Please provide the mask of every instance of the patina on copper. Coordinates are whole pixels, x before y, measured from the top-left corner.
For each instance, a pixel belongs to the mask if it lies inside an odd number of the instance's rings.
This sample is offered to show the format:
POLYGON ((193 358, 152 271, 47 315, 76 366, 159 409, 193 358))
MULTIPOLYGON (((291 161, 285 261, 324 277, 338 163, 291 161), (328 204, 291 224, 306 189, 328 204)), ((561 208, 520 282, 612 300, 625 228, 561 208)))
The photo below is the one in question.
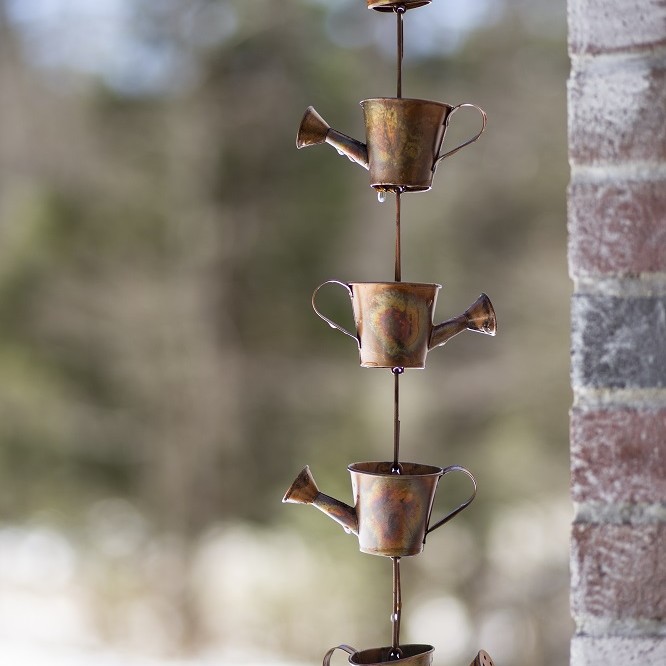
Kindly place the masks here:
POLYGON ((364 111, 366 134, 365 144, 331 128, 313 107, 308 107, 299 128, 296 144, 298 148, 324 143, 328 143, 350 159, 369 170, 371 186, 379 191, 408 192, 428 191, 432 186, 433 175, 440 162, 478 139, 485 129, 487 117, 481 108, 473 104, 465 103, 454 106, 444 103, 427 100, 398 98, 376 98, 364 100, 360 103, 364 111), (452 115, 464 107, 474 108, 482 115, 482 128, 469 139, 441 155, 440 150, 452 115))
POLYGON ((300 149, 306 147, 327 143, 335 148, 339 152, 366 169, 369 169, 368 155, 366 145, 332 128, 313 107, 309 106, 305 111, 298 130, 296 140, 296 147, 300 149))
POLYGON ((470 666, 494 666, 494 662, 488 653, 483 650, 480 650, 470 666))
POLYGON ((432 183, 433 175, 440 162, 478 139, 486 128, 486 114, 480 107, 470 104, 452 105, 428 100, 401 98, 375 98, 362 101, 361 105, 364 111, 371 185, 377 190, 414 192, 430 190, 432 183), (452 114, 466 106, 476 108, 482 116, 482 127, 478 133, 450 151, 439 154, 452 114))
MULTIPOLYGON (((336 649, 345 651, 352 666, 382 666, 390 661, 413 666, 431 666, 434 649, 431 645, 400 645, 401 604, 400 557, 421 553, 427 534, 450 520, 472 502, 476 493, 476 481, 468 469, 455 465, 444 469, 422 464, 400 462, 399 378, 406 367, 423 368, 428 350, 443 344, 465 329, 492 335, 496 333, 496 317, 490 300, 484 293, 461 315, 437 325, 431 323, 440 284, 402 283, 401 252, 401 193, 429 190, 432 186, 433 175, 440 162, 478 139, 486 127, 486 113, 474 104, 452 105, 420 99, 402 99, 403 27, 404 14, 409 10, 430 4, 431 0, 367 0, 368 9, 397 14, 397 86, 395 98, 375 98, 361 101, 365 120, 366 144, 331 128, 312 106, 305 111, 296 139, 297 148, 326 143, 369 171, 371 186, 377 190, 379 201, 385 201, 387 191, 396 194, 395 283, 347 283, 331 280, 317 287, 312 297, 314 312, 330 325, 356 340, 362 367, 389 367, 394 375, 394 453, 392 462, 362 462, 349 465, 354 501, 353 507, 320 492, 307 465, 301 472, 283 497, 283 502, 311 504, 357 536, 360 551, 392 558, 393 569, 392 646, 359 650, 343 644, 330 649, 324 657, 323 666, 330 666, 331 658, 336 649), (443 476, 454 471, 463 472, 471 479, 474 489, 470 497, 438 522, 431 524, 431 514, 438 484, 443 476), (322 314, 315 305, 315 297, 323 285, 330 283, 340 284, 347 290, 351 299, 356 335, 322 314), (482 127, 476 134, 450 151, 441 152, 447 129, 454 112, 465 107, 472 107, 481 113, 482 127)), ((494 666, 488 654, 481 649, 471 666, 494 666)))
POLYGON ((433 328, 429 343, 429 349, 445 344, 450 338, 464 330, 472 331, 494 336, 497 330, 497 321, 493 306, 488 296, 483 292, 477 299, 464 313, 433 328))
POLYGON ((395 558, 416 555, 422 551, 426 535, 444 524, 468 506, 474 499, 476 492, 476 481, 470 472, 462 466, 454 465, 444 468, 415 463, 400 462, 400 473, 392 472, 393 462, 359 462, 348 466, 351 477, 353 495, 355 502, 354 508, 320 492, 308 467, 304 468, 284 496, 283 502, 311 504, 343 526, 345 530, 358 536, 360 550, 365 553, 395 558), (462 472, 469 477, 473 485, 473 492, 465 501, 433 525, 429 525, 435 493, 440 479, 451 472, 462 472))
POLYGON ((400 558, 392 557, 393 573, 393 604, 391 616, 392 630, 392 643, 389 657, 393 659, 398 659, 403 656, 403 652, 400 646, 400 633, 402 604, 401 589, 400 566, 400 558))
POLYGON ((346 283, 336 280, 329 280, 318 286, 312 295, 312 303, 315 313, 330 326, 339 330, 355 340, 359 350, 360 366, 371 368, 424 368, 427 352, 436 346, 440 346, 462 331, 470 330, 494 336, 496 329, 496 320, 494 310, 488 297, 484 294, 463 314, 436 325, 432 321, 438 291, 442 286, 434 283, 389 282, 358 282, 346 283), (318 291, 326 284, 336 284, 346 288, 351 298, 356 334, 350 332, 321 313, 315 304, 318 291))

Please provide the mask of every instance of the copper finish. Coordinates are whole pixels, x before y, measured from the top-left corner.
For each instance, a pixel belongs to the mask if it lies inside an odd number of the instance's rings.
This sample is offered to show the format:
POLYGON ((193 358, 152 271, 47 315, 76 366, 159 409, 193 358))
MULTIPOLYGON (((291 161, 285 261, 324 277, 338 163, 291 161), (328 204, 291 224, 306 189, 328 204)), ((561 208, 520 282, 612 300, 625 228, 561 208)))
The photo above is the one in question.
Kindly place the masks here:
POLYGON ((444 468, 421 464, 400 462, 400 473, 392 472, 392 462, 360 462, 347 466, 351 476, 353 496, 356 504, 352 507, 321 493, 318 489, 308 467, 301 472, 283 498, 283 502, 311 504, 342 525, 345 530, 358 536, 360 550, 365 553, 395 558, 419 554, 422 550, 427 535, 450 520, 472 502, 476 493, 476 481, 470 472, 463 467, 455 465, 444 468), (436 489, 441 477, 452 472, 463 472, 472 480, 473 491, 469 498, 433 525, 429 526, 436 489))
POLYGON ((369 166, 366 145, 336 130, 332 129, 315 109, 311 106, 306 109, 297 133, 296 144, 298 149, 323 143, 327 143, 335 148, 340 154, 344 154, 352 161, 368 170, 369 166))
POLYGON ((396 191, 395 195, 396 201, 396 221, 395 244, 395 255, 394 276, 396 282, 400 282, 402 273, 401 264, 401 191, 396 191))
POLYGON ((330 127, 317 111, 311 105, 306 109, 297 133, 296 145, 298 149, 305 147, 324 143, 330 127))
POLYGON ((491 335, 495 334, 496 325, 493 308, 485 293, 463 314, 434 326, 432 320, 438 291, 442 285, 431 283, 388 282, 366 282, 346 283, 336 280, 329 280, 315 289, 312 298, 314 312, 330 326, 339 330, 355 340, 359 350, 360 366, 372 368, 424 368, 427 352, 436 346, 440 346, 459 333, 467 329, 491 335), (316 298, 319 291, 325 284, 338 284, 346 289, 351 297, 356 334, 350 332, 321 313, 316 306, 316 298))
MULTIPOLYGON (((360 651, 348 645, 339 645, 329 650, 323 658, 323 666, 330 666, 331 658, 335 650, 340 649, 346 652, 350 655, 348 659, 349 663, 355 666, 371 666, 391 662, 398 661, 391 658, 390 654, 392 649, 390 646, 377 648, 372 648, 360 651)), ((399 660, 400 665, 408 664, 410 666, 430 666, 433 657, 434 647, 426 644, 406 644, 399 647, 401 648, 402 656, 399 660)))
POLYGON ((402 98, 402 65, 404 54, 404 14, 406 10, 405 4, 401 4, 394 8, 397 19, 397 36, 396 40, 397 44, 397 64, 396 68, 397 74, 397 87, 396 98, 402 98))
MULTIPOLYGON (((400 628, 402 607, 400 559, 422 553, 427 535, 453 518, 473 501, 477 488, 473 474, 457 464, 444 468, 400 461, 399 379, 405 368, 424 368, 427 353, 466 329, 495 336, 497 325, 494 308, 484 293, 462 314, 436 325, 432 322, 440 284, 402 282, 401 249, 401 194, 430 190, 433 176, 440 162, 477 140, 486 128, 487 116, 480 107, 468 103, 453 105, 422 99, 405 99, 402 95, 402 69, 404 50, 404 14, 409 10, 428 5, 432 0, 367 0, 367 8, 396 15, 396 98, 371 98, 361 102, 365 123, 366 143, 333 129, 312 106, 306 110, 296 136, 297 149, 325 143, 369 171, 371 186, 376 189, 381 203, 391 191, 396 197, 394 282, 341 282, 333 279, 318 285, 312 296, 312 308, 322 320, 357 341, 361 367, 391 368, 394 378, 394 427, 393 460, 388 462, 358 462, 349 465, 354 503, 353 507, 320 492, 308 467, 302 470, 283 497, 283 502, 313 505, 358 538, 360 551, 391 558, 393 576, 392 641, 390 646, 359 651, 345 643, 330 649, 323 658, 323 666, 328 666, 336 649, 345 651, 352 666, 381 666, 394 661, 407 666, 432 666, 434 647, 423 644, 400 645, 400 628), (464 473, 472 481, 473 491, 466 500, 435 523, 431 521, 434 500, 441 477, 455 471, 464 473), (351 332, 321 313, 314 302, 320 289, 327 284, 338 284, 346 289, 351 299, 355 332, 351 332), (452 115, 465 107, 475 108, 481 115, 481 128, 477 133, 451 150, 441 150, 452 115)), ((495 666, 487 653, 481 649, 470 666, 495 666)))
POLYGON ((392 643, 389 658, 396 659, 403 657, 403 652, 400 647, 400 631, 402 603, 401 594, 400 565, 400 558, 391 558, 393 566, 393 607, 391 616, 392 628, 392 643))
POLYGON ((373 9, 382 12, 392 12, 396 11, 403 6, 405 11, 430 4, 431 0, 367 0, 368 9, 373 9))
POLYGON ((432 326, 432 317, 437 293, 441 286, 437 284, 397 282, 363 283, 344 283, 337 281, 328 281, 334 284, 339 284, 347 289, 351 299, 357 335, 351 333, 321 314, 316 308, 315 298, 322 285, 315 290, 312 301, 315 312, 331 326, 357 340, 361 367, 400 368, 424 368, 432 326))
POLYGON ((356 501, 356 513, 360 516, 359 543, 360 550, 365 553, 395 557, 411 556, 421 553, 438 482, 443 472, 441 468, 401 462, 401 474, 391 473, 391 464, 370 462, 350 465, 353 494, 356 501))
POLYGON ((445 344, 450 338, 464 330, 468 330, 492 336, 496 335, 497 325, 495 313, 491 302, 487 295, 482 293, 476 301, 462 315, 434 327, 430 338, 429 349, 445 344))
POLYGON ((494 666, 494 662, 488 653, 483 650, 480 650, 473 662, 469 666, 494 666))
POLYGON ((367 143, 363 143, 331 128, 311 106, 307 108, 297 134, 297 147, 300 148, 327 142, 351 160, 370 170, 371 186, 379 191, 410 192, 425 191, 431 189, 433 176, 439 162, 474 142, 481 136, 486 126, 486 114, 479 106, 467 103, 454 106, 434 101, 398 97, 366 99, 360 103, 364 111, 367 143), (473 107, 482 115, 482 128, 473 136, 456 147, 442 154, 439 152, 452 115, 463 107, 473 107))
POLYGON ((401 467, 399 462, 400 436, 399 401, 399 376, 404 372, 404 368, 397 367, 392 369, 392 373, 394 374, 394 453, 391 471, 397 473, 401 472, 401 467))
POLYGON ((433 175, 440 161, 477 140, 485 129, 486 121, 485 112, 478 107, 469 104, 454 106, 444 103, 418 99, 396 98, 376 98, 361 101, 364 110, 371 186, 376 189, 386 191, 401 190, 407 192, 425 191, 431 189, 433 175), (482 128, 478 133, 452 150, 440 155, 439 152, 452 114, 464 106, 473 106, 482 114, 482 128))
POLYGON ((331 497, 320 492, 307 465, 300 473, 285 494, 281 502, 288 503, 311 504, 337 522, 349 533, 358 534, 358 523, 356 512, 349 506, 331 497))

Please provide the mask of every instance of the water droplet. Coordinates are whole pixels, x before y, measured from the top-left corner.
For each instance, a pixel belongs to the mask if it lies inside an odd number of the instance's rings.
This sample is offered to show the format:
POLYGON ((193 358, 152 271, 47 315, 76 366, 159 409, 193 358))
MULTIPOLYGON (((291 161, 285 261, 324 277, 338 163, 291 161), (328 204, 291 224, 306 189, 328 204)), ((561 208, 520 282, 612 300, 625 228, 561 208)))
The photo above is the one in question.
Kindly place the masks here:
POLYGON ((352 533, 351 529, 347 527, 343 527, 344 531, 348 534, 350 534, 352 533))
POLYGON ((391 649, 388 656, 390 661, 397 660, 399 660, 402 656, 402 651, 398 648, 391 648, 391 649))
POLYGON ((346 154, 341 150, 337 149, 337 151, 340 156, 344 156, 346 154))
POLYGON ((379 203, 384 203, 386 199, 386 193, 387 192, 379 190, 381 191, 378 191, 378 199, 379 203))

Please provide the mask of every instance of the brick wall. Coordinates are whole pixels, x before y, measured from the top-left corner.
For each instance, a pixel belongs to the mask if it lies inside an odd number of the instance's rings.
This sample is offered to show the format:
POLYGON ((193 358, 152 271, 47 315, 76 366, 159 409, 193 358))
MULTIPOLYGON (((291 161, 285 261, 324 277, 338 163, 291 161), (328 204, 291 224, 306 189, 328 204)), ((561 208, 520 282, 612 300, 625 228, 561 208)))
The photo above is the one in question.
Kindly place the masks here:
POLYGON ((569 150, 571 169, 569 196, 569 268, 575 286, 572 301, 572 380, 574 403, 571 414, 571 489, 575 510, 571 541, 571 608, 577 626, 571 649, 571 666, 638 666, 666 664, 666 0, 568 0, 571 73, 569 84, 569 150))

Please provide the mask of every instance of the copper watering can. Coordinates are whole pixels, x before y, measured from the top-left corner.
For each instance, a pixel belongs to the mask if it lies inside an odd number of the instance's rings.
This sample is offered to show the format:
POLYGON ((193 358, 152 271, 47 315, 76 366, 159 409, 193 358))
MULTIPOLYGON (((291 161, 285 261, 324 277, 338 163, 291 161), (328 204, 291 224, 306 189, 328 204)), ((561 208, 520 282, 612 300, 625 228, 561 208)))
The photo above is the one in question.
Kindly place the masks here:
MULTIPOLYGON (((372 648, 360 651, 348 645, 342 644, 330 649, 323 658, 323 666, 330 666, 332 656, 337 649, 343 650, 349 654, 348 661, 352 666, 377 666, 382 664, 399 662, 399 666, 430 666, 433 658, 434 647, 426 644, 406 644, 399 647, 400 656, 396 659, 393 647, 372 648)), ((469 666, 494 666, 493 660, 486 651, 480 650, 469 666)))
POLYGON ((462 466, 455 465, 444 468, 429 465, 403 462, 398 465, 399 472, 392 471, 394 464, 390 462, 358 462, 348 466, 355 503, 354 508, 320 492, 313 478, 308 466, 303 469, 283 497, 283 502, 306 504, 311 504, 340 524, 349 533, 357 535, 361 552, 388 557, 401 557, 419 554, 423 549, 427 535, 447 522, 467 507, 473 500, 476 494, 476 481, 470 472, 462 466), (465 501, 433 525, 429 525, 437 486, 442 476, 452 472, 462 472, 472 480, 473 492, 465 501))
POLYGON ((399 661, 401 665, 406 664, 413 666, 431 666, 434 650, 434 646, 423 644, 406 644, 400 646, 400 659, 393 656, 393 647, 372 648, 360 651, 348 645, 343 644, 330 649, 323 658, 323 666, 330 666, 331 658, 335 650, 339 649, 349 653, 348 662, 354 666, 369 666, 399 661))
POLYGON ((494 336, 496 332, 496 316, 491 302, 486 294, 482 294, 463 314, 436 325, 432 321, 438 291, 442 285, 429 283, 387 282, 358 282, 346 283, 336 280, 329 280, 318 286, 312 295, 312 305, 316 314, 331 326, 357 341, 361 366, 379 368, 424 368, 427 351, 446 343, 452 337, 465 330, 470 330, 494 336), (346 289, 351 299, 356 330, 354 334, 322 314, 316 306, 316 298, 320 289, 326 284, 337 284, 346 289))
POLYGON ((369 170, 372 187, 380 191, 416 192, 430 190, 434 173, 440 162, 478 139, 485 129, 487 118, 485 112, 477 105, 466 103, 454 106, 439 102, 418 99, 398 98, 374 98, 360 102, 364 112, 367 142, 363 143, 331 128, 312 106, 307 109, 298 131, 296 143, 298 149, 327 142, 351 160, 369 170), (455 112, 465 107, 472 107, 480 113, 482 118, 482 127, 475 135, 453 149, 440 155, 440 149, 451 118, 455 112))

